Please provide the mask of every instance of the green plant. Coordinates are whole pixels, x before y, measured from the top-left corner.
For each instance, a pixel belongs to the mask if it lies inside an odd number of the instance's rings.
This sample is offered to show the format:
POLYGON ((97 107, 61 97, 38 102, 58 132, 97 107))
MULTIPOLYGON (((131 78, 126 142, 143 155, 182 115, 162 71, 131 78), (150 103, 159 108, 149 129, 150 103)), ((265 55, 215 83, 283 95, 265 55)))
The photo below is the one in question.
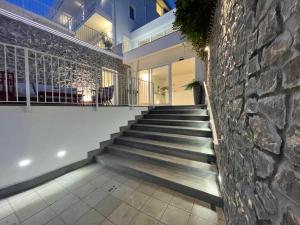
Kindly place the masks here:
POLYGON ((195 50, 202 59, 205 55, 204 49, 207 41, 210 24, 211 15, 215 4, 215 0, 176 0, 176 7, 177 9, 175 13, 176 19, 173 25, 175 29, 180 31, 187 40, 191 42, 195 50))
POLYGON ((184 84, 185 90, 192 90, 194 88, 202 85, 200 81, 194 80, 193 81, 185 85, 184 84))

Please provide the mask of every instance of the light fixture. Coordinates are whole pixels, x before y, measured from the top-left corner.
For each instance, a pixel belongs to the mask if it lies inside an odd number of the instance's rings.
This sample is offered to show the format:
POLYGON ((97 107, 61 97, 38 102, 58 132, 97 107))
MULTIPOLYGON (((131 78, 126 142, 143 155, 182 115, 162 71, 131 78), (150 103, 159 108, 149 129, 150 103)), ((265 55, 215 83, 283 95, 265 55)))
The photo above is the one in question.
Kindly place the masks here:
POLYGON ((206 51, 204 52, 208 52, 210 50, 209 46, 206 46, 204 50, 206 51))
POLYGON ((222 182, 222 178, 220 173, 219 172, 218 178, 220 185, 222 182))
POLYGON ((32 162, 33 161, 29 159, 26 159, 19 161, 18 165, 20 166, 18 167, 24 167, 29 166, 32 162))
POLYGON ((63 158, 66 154, 66 151, 59 151, 57 154, 58 159, 59 158, 63 158))

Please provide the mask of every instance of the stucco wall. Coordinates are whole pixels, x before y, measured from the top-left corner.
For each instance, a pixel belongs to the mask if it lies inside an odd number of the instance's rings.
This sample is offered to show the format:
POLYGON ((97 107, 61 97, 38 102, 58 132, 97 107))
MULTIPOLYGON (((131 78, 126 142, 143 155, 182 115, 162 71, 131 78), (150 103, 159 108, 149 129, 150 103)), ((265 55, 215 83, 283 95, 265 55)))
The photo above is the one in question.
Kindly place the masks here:
POLYGON ((128 108, 130 107, 100 107, 97 111, 92 107, 75 107, 53 106, 37 106, 31 107, 28 112, 24 106, 0 106, 0 151, 1 155, 0 160, 0 189, 28 180, 73 163, 87 158, 87 152, 94 150, 99 149, 99 143, 110 139, 110 134, 115 133, 119 131, 119 127, 127 125, 128 120, 133 120, 135 116, 139 114, 147 108, 143 107, 128 108), (22 168, 18 167, 18 161, 31 158, 32 162, 30 166, 22 168), (66 151, 66 156, 63 158, 57 158, 56 154, 60 151, 66 151))
POLYGON ((300 219, 300 0, 219 0, 217 6, 210 43, 210 60, 208 79, 209 88, 213 105, 217 128, 221 142, 220 149, 217 153, 224 194, 224 209, 229 225, 258 224, 300 225, 300 219))

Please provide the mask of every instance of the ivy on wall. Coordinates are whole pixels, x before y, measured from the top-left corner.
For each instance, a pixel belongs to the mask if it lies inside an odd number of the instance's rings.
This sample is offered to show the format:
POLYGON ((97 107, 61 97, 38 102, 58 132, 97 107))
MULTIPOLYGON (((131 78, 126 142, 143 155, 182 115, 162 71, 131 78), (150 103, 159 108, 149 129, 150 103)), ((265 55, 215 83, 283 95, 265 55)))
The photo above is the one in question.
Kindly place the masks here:
POLYGON ((204 56, 204 49, 206 45, 208 37, 208 33, 210 28, 211 15, 212 15, 215 4, 215 0, 176 0, 176 7, 177 9, 175 13, 176 19, 174 23, 174 28, 180 31, 187 40, 191 42, 195 50, 202 59, 204 56))

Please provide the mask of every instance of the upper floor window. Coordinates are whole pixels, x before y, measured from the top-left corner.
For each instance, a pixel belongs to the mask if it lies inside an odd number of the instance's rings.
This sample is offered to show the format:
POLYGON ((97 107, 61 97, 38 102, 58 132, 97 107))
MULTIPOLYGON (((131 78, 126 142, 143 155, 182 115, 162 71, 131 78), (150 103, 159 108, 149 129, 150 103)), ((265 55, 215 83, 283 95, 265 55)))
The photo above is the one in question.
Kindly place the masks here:
POLYGON ((156 6, 156 11, 161 17, 164 13, 164 9, 157 1, 156 6))
POLYGON ((129 6, 129 15, 130 19, 135 20, 135 8, 133 6, 129 6))

